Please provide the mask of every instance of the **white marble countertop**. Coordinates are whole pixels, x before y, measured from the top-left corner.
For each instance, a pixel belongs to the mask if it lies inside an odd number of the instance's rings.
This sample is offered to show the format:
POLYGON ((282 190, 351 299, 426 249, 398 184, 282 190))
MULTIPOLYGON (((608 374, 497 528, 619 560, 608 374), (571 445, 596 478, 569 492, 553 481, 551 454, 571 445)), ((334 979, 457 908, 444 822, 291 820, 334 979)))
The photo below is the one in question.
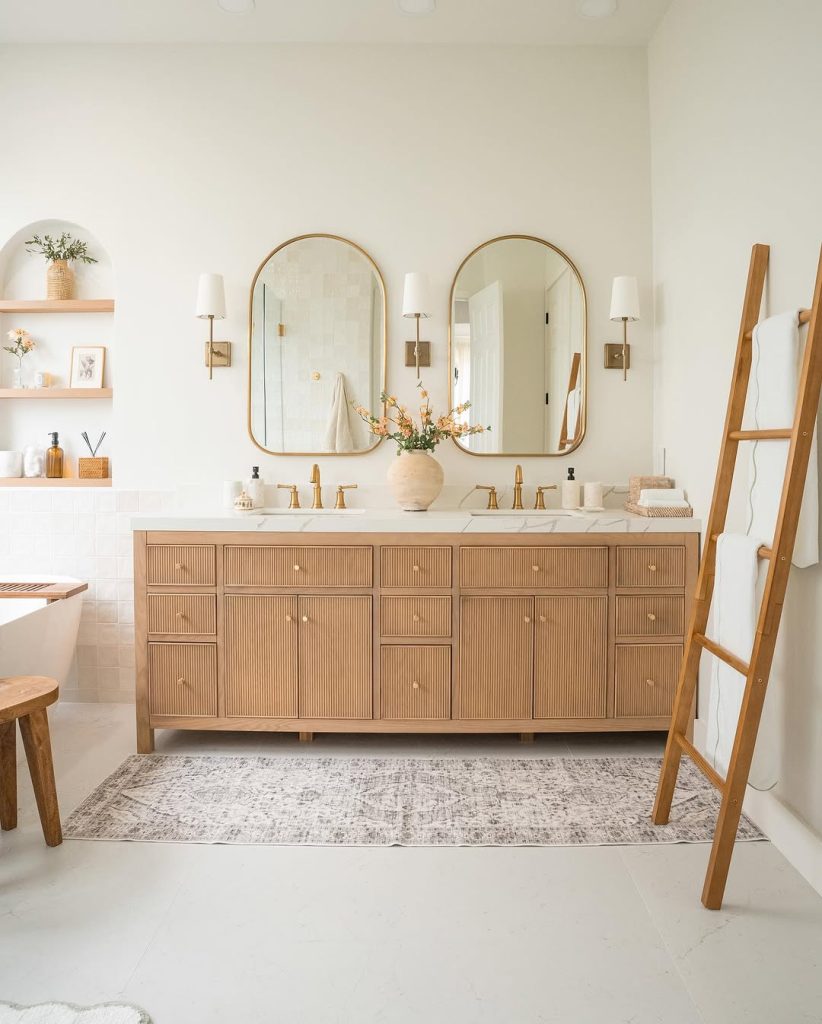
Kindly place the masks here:
POLYGON ((136 516, 131 520, 132 531, 173 532, 350 533, 569 533, 666 533, 701 532, 701 521, 694 518, 648 518, 617 509, 598 512, 575 512, 567 515, 556 509, 545 512, 501 510, 484 514, 459 509, 409 513, 398 509, 350 509, 345 512, 304 510, 293 512, 278 508, 270 514, 241 514, 217 511, 212 514, 172 514, 136 516))

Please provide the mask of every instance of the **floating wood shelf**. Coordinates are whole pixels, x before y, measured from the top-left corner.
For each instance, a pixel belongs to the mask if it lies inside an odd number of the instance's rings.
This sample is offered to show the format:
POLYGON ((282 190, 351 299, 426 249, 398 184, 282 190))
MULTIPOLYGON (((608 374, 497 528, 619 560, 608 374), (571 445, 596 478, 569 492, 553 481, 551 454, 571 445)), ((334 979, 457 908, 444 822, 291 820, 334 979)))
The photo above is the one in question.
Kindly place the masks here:
POLYGON ((46 478, 0 478, 0 487, 17 487, 21 488, 36 487, 67 487, 71 488, 90 487, 112 487, 112 479, 91 479, 69 478, 52 479, 46 478))
POLYGON ((65 300, 30 300, 0 299, 0 314, 7 313, 109 313, 114 311, 115 305, 113 299, 103 299, 83 300, 79 299, 65 300))
POLYGON ((76 400, 99 399, 111 399, 113 393, 111 388, 53 388, 19 389, 0 388, 0 399, 72 399, 76 400))

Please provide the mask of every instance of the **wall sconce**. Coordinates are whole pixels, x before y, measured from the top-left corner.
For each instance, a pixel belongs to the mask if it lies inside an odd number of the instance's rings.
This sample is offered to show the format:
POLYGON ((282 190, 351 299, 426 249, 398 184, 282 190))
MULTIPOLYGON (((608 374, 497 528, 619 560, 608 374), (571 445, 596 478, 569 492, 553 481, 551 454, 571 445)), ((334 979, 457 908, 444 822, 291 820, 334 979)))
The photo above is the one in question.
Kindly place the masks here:
POLYGON ((402 315, 407 318, 414 317, 416 321, 416 341, 406 341, 405 356, 405 366, 415 366, 418 380, 421 366, 430 366, 430 342, 420 340, 420 318, 430 318, 430 313, 424 311, 430 307, 428 280, 426 273, 410 272, 405 275, 402 315))
POLYGON ((627 323, 640 320, 637 278, 630 276, 616 276, 613 280, 610 314, 610 321, 623 321, 623 344, 605 344, 605 368, 623 369, 623 379, 627 381, 627 370, 630 364, 630 348, 627 342, 627 323))
POLYGON ((209 372, 209 379, 212 379, 214 366, 231 366, 231 343, 227 341, 213 341, 213 323, 215 319, 224 319, 226 315, 224 284, 222 275, 213 273, 202 273, 199 279, 196 308, 196 318, 209 319, 209 339, 206 345, 206 362, 209 372))

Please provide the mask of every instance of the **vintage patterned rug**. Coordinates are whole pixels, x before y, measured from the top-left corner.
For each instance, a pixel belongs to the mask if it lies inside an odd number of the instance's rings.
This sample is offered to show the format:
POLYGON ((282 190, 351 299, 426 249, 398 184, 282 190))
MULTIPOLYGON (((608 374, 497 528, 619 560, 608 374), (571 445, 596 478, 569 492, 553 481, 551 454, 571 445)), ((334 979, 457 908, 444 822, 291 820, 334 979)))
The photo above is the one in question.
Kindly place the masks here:
MULTIPOLYGON (((188 756, 155 754, 130 757, 70 815, 64 830, 66 838, 81 839, 276 845, 350 846, 539 846, 624 845, 710 841, 719 805, 718 795, 697 769, 683 759, 670 824, 656 828, 649 819, 661 762, 655 757, 503 759, 188 756)), ((743 818, 738 838, 748 840, 765 838, 749 820, 743 818)))

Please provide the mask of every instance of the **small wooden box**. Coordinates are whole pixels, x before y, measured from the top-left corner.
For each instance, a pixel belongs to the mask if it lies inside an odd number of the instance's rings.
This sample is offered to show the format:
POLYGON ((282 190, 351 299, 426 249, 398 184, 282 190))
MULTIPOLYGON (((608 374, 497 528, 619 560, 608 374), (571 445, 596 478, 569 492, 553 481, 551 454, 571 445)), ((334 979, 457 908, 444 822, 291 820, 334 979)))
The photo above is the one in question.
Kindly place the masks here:
POLYGON ((109 457, 82 457, 78 459, 78 474, 80 479, 107 479, 109 476, 109 457))

